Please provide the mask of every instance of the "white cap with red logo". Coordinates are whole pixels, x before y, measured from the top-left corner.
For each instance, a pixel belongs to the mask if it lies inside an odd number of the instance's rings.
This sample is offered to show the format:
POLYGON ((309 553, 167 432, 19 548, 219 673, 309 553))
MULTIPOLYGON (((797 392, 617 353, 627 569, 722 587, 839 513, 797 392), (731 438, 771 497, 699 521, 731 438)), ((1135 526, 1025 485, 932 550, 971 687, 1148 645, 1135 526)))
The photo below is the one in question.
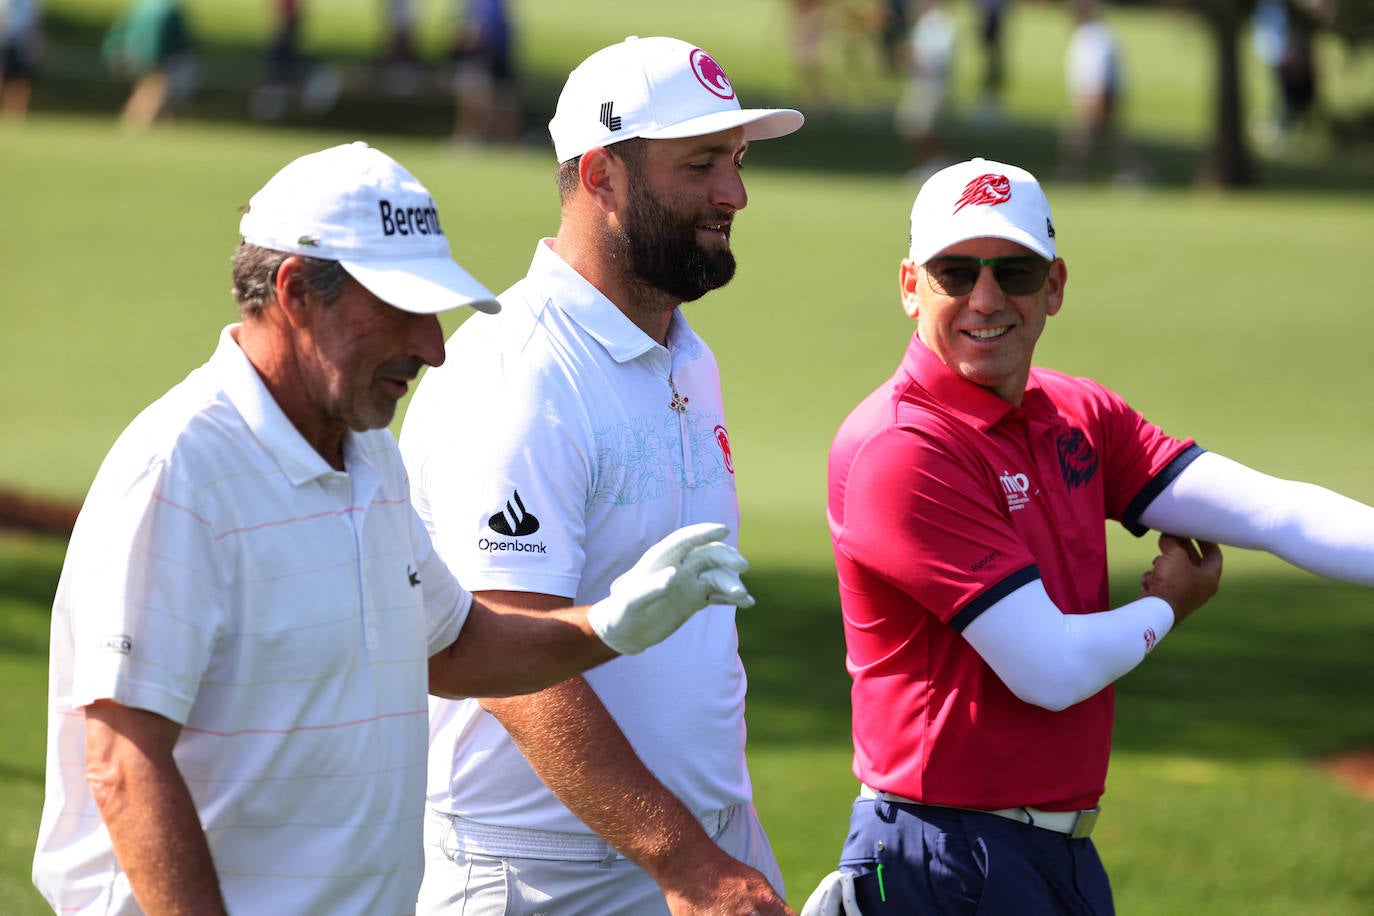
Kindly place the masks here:
POLYGON ((912 207, 910 259, 920 265, 949 247, 969 239, 991 237, 1014 241, 1051 260, 1056 257, 1055 233, 1048 201, 1038 182, 1031 173, 1019 167, 980 158, 976 158, 944 168, 929 178, 920 190, 912 207))
POLYGON ((663 139, 695 137, 745 125, 749 141, 781 137, 802 127, 803 114, 792 109, 742 109, 733 86, 722 67, 703 49, 671 37, 632 37, 593 53, 571 72, 561 93, 549 128, 559 163, 573 159, 593 148, 633 138, 663 139))

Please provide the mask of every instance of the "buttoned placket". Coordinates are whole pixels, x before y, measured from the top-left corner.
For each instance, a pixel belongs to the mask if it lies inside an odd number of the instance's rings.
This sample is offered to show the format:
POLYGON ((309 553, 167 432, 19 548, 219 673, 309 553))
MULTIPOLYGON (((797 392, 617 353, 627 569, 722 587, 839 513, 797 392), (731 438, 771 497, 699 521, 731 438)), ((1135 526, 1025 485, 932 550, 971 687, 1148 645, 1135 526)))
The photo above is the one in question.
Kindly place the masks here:
POLYGON ((1043 492, 1044 469, 1041 460, 1042 456, 1037 439, 1042 433, 1041 424, 1035 422, 1023 407, 1015 406, 998 422, 1014 434, 1021 450, 1029 460, 1029 467, 1025 469, 1010 468, 1013 472, 1028 473, 1030 488, 1025 494, 1028 508, 1033 504, 1035 508, 1031 510, 1053 515, 1043 492))
POLYGON ((689 426, 687 413, 690 408, 690 397, 682 394, 677 387, 675 380, 681 367, 686 365, 689 359, 680 351, 669 345, 662 348, 667 364, 667 378, 670 395, 669 408, 676 416, 678 427, 682 474, 686 476, 687 470, 691 465, 689 426))
POLYGON ((1053 531, 1073 531, 1071 510, 1063 503, 1062 488, 1058 485, 1062 478, 1059 461, 1057 436, 1062 427, 1049 419, 1018 406, 1007 418, 1015 417, 1019 430, 1023 437, 1034 475, 1036 511, 1044 516, 1053 531), (1069 518, 1064 517, 1064 512, 1069 512, 1069 518))
POLYGON ((354 564, 356 572, 358 614, 365 646, 369 652, 375 651, 379 641, 379 636, 368 598, 371 586, 368 577, 364 532, 366 527, 368 512, 381 481, 372 467, 365 462, 354 460, 350 454, 346 459, 346 472, 337 476, 342 477, 342 487, 349 497, 346 514, 353 535, 354 549, 354 564))

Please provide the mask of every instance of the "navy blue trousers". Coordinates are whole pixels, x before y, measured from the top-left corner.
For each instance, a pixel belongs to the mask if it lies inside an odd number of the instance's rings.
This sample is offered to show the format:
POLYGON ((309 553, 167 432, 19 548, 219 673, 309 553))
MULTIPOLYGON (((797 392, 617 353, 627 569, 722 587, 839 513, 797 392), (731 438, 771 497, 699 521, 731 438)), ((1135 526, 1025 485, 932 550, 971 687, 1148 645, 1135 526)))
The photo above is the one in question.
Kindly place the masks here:
POLYGON ((840 869, 854 875, 858 905, 865 916, 928 914, 955 916, 965 914, 1015 914, 1019 916, 1109 916, 1115 912, 1108 877, 1090 838, 1077 839, 988 813, 860 798, 854 802, 849 833, 840 858, 840 869))

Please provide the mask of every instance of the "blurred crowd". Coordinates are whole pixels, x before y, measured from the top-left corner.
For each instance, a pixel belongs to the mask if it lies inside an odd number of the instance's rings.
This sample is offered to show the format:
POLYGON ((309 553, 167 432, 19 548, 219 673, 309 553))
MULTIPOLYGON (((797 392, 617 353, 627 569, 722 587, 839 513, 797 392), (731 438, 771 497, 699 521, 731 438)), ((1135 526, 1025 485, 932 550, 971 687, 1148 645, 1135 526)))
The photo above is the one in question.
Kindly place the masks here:
MULTIPOLYGON (((923 179, 951 162, 951 129, 995 129, 1004 123, 1007 88, 1017 75, 1007 56, 1008 34, 1016 29, 1014 0, 779 0, 779 41, 788 47, 799 105, 813 117, 854 105, 857 97, 890 105, 890 130, 909 152, 911 177, 923 179), (961 66, 969 85, 955 85, 956 63, 968 55, 975 63, 961 66)), ((440 36, 422 34, 435 17, 420 17, 418 0, 374 0, 378 36, 373 59, 364 66, 314 58, 303 49, 306 18, 325 9, 317 0, 258 0, 264 6, 264 45, 246 113, 262 122, 326 116, 346 93, 384 94, 395 98, 420 97, 452 106, 452 140, 463 143, 516 142, 524 136, 529 120, 516 50, 519 29, 507 0, 450 0, 440 36)), ((1129 94, 1128 65, 1102 0, 1061 0, 1064 29, 1064 115, 1058 138, 1059 179, 1083 181, 1103 176, 1131 185, 1147 180, 1142 158, 1130 145, 1124 120, 1129 94)), ((130 0, 105 33, 101 51, 107 74, 129 88, 120 116, 129 127, 142 128, 182 111, 202 84, 202 36, 180 0, 130 0)), ((1254 140, 1269 150, 1313 125, 1319 110, 1320 80, 1313 49, 1315 22, 1309 8, 1326 0, 1257 0, 1249 29, 1249 47, 1274 77, 1250 129, 1254 140)), ((42 73, 44 34, 41 0, 0 0, 0 117, 21 119, 29 108, 34 82, 42 73)))
MULTIPOLYGON (((394 97, 446 98, 453 108, 452 137, 459 142, 515 141, 523 134, 522 99, 516 56, 516 26, 507 0, 453 0, 441 40, 422 43, 415 0, 376 0, 380 40, 375 59, 363 67, 344 67, 340 62, 316 59, 304 50, 303 33, 308 14, 326 5, 305 0, 263 0, 270 15, 258 73, 248 99, 248 114, 256 120, 270 122, 297 115, 320 118, 331 111, 345 91, 381 92, 394 97), (422 47, 440 46, 439 61, 427 60, 422 47)), ((203 39, 187 6, 178 0, 130 0, 108 26, 100 46, 101 61, 109 76, 129 87, 120 118, 130 128, 143 128, 181 112, 202 84, 203 39)), ((0 0, 0 114, 10 119, 22 118, 28 111, 35 79, 41 78, 45 39, 44 18, 39 0, 0 0)))
MULTIPOLYGON (((858 96, 884 98, 880 86, 896 78, 900 86, 890 115, 893 132, 910 152, 911 178, 921 180, 953 162, 947 149, 951 128, 957 124, 984 130, 1003 124, 1007 86, 1016 74, 1007 61, 1007 33, 1014 27, 1013 0, 788 0, 791 16, 789 42, 802 108, 817 116, 858 96), (972 86, 955 91, 955 64, 964 55, 973 55, 972 86), (837 99, 832 87, 844 87, 849 99, 837 99)), ((1147 179, 1142 157, 1130 144, 1123 120, 1129 92, 1128 63, 1102 0, 1063 0, 1065 106, 1058 139, 1059 179, 1071 181, 1107 176, 1121 184, 1138 184, 1147 179)), ((1319 82, 1313 47, 1315 0, 1258 0, 1251 22, 1251 44, 1258 59, 1273 73, 1274 81, 1252 129, 1255 139, 1269 149, 1311 124, 1318 108, 1319 82)))

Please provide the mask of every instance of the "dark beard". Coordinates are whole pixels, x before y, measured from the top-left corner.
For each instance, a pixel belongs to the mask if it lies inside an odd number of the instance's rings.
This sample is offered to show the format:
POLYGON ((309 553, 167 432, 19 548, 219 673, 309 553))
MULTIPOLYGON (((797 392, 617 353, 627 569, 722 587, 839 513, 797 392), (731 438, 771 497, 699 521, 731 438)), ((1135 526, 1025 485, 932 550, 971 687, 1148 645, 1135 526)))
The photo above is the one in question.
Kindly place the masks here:
MULTIPOLYGON (((712 253, 705 250, 697 242, 696 233, 699 222, 697 213, 683 218, 643 188, 642 179, 631 183, 627 208, 617 235, 630 275, 641 284, 684 302, 695 301, 710 291, 726 284, 732 279, 736 269, 735 257, 729 248, 712 253)), ((717 217, 723 222, 728 221, 728 214, 717 217)))

